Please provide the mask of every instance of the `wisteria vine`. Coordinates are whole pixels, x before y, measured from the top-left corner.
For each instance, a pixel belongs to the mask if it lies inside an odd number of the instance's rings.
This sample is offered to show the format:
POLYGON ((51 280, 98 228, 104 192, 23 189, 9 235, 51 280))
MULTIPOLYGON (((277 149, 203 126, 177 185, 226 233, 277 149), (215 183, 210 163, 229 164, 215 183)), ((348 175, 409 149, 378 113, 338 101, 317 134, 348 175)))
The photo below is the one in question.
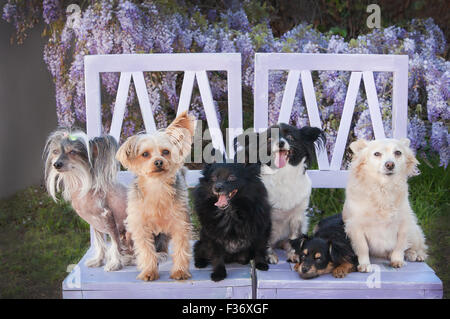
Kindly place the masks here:
MULTIPOLYGON (((444 34, 431 19, 410 21, 405 28, 394 26, 375 30, 346 42, 341 36, 317 31, 311 25, 299 24, 279 38, 274 37, 268 21, 250 22, 245 9, 246 0, 240 8, 220 13, 213 10, 204 15, 196 8, 179 7, 175 10, 166 8, 157 1, 138 1, 112 0, 90 1, 81 11, 72 13, 69 18, 65 12, 67 3, 57 0, 31 1, 9 0, 3 8, 3 18, 14 25, 19 36, 34 26, 41 17, 47 25, 48 42, 44 50, 44 59, 55 82, 58 123, 63 126, 83 125, 85 117, 83 57, 87 54, 210 52, 241 52, 243 63, 242 67, 244 96, 253 92, 254 52, 344 53, 383 54, 405 54, 409 55, 408 108, 408 135, 415 150, 438 152, 440 157, 440 164, 446 167, 450 157, 450 137, 448 130, 450 115, 450 63, 442 57, 446 44, 444 34)), ((322 121, 328 137, 327 148, 330 154, 334 145, 345 99, 350 73, 341 71, 313 72, 316 94, 322 121)), ((165 127, 175 113, 182 76, 175 72, 158 73, 144 73, 150 100, 158 127, 165 127)), ((374 76, 387 137, 391 136, 392 74, 384 72, 376 72, 374 76)), ((352 138, 372 139, 373 133, 365 93, 361 90, 356 103, 352 126, 352 138)), ((284 71, 273 71, 269 77, 269 124, 277 121, 287 75, 284 71)), ((102 99, 105 131, 109 126, 120 75, 116 73, 102 73, 101 79, 104 90, 102 99)), ((214 98, 219 116, 227 97, 226 74, 212 71, 209 75, 214 98)), ((122 134, 127 137, 142 128, 142 121, 137 107, 129 107, 126 111, 122 134)), ((308 121, 301 88, 299 84, 290 122, 298 126, 307 125, 308 121)), ((205 119, 200 96, 196 93, 190 106, 198 118, 205 119)), ((131 85, 127 104, 134 106, 137 102, 135 93, 131 85)))

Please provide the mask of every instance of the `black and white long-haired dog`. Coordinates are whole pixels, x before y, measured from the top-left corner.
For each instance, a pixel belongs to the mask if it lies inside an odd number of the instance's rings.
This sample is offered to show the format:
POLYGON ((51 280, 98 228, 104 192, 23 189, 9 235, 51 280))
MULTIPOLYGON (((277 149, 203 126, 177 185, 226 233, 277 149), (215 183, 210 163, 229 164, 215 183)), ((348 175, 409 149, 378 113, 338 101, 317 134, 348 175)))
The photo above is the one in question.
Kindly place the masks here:
POLYGON ((305 212, 309 205, 309 200, 311 192, 311 181, 306 172, 307 167, 315 160, 315 147, 323 147, 326 141, 325 133, 319 128, 306 126, 299 129, 287 124, 281 123, 271 127, 262 133, 247 136, 243 135, 235 139, 235 148, 238 154, 244 154, 245 162, 252 162, 252 151, 257 162, 261 163, 261 177, 267 190, 272 208, 271 216, 272 220, 272 230, 269 242, 268 255, 268 263, 278 263, 278 257, 273 248, 281 247, 285 249, 289 262, 298 262, 298 256, 288 240, 294 239, 307 232, 308 226, 308 220, 305 212), (266 158, 262 158, 261 154, 267 154, 266 158))
POLYGON ((344 229, 344 224, 341 213, 322 219, 315 228, 313 237, 309 237, 305 235, 290 241, 292 246, 300 257, 300 261, 293 267, 303 279, 310 279, 331 272, 335 278, 343 278, 349 273, 356 270, 358 263, 358 259, 352 248, 351 242, 344 229))
POLYGON ((260 178, 260 164, 214 163, 206 164, 202 172, 203 176, 199 184, 194 191, 194 207, 201 224, 200 239, 194 244, 194 259, 196 268, 203 268, 212 263, 213 271, 210 278, 214 281, 221 281, 227 276, 225 263, 235 262, 246 264, 254 258, 256 268, 262 270, 268 270, 267 257, 267 245, 271 230, 270 207, 267 196, 267 192, 260 178))
POLYGON ((49 134, 44 151, 46 188, 50 196, 57 202, 57 192, 62 192, 63 199, 70 202, 77 214, 94 228, 95 237, 94 244, 96 250, 94 258, 86 261, 86 265, 90 267, 99 267, 105 262, 104 271, 112 271, 120 269, 131 261, 131 244, 126 233, 125 225, 127 196, 126 188, 115 179, 120 165, 114 158, 118 147, 117 143, 112 136, 106 135, 88 140, 86 133, 79 131, 71 131, 67 129, 59 129, 49 134), (109 250, 103 234, 108 234, 112 240, 109 250))

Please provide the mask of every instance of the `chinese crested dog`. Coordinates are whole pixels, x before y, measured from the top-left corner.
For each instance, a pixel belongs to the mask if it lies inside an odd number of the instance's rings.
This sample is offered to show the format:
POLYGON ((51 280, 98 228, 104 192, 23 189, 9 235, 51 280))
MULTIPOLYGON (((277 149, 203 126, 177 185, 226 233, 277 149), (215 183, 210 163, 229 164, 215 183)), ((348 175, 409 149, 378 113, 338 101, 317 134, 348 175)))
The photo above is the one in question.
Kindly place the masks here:
POLYGON ((409 261, 424 261, 427 256, 426 252, 427 248, 424 235, 411 208, 408 198, 408 177, 418 174, 417 166, 418 162, 409 146, 409 139, 386 139, 370 141, 362 140, 357 140, 350 145, 353 155, 348 182, 346 189, 346 197, 343 209, 343 216, 346 232, 350 238, 355 252, 358 257, 358 272, 371 272, 369 255, 390 259, 391 266, 397 268, 403 266, 405 257, 409 261))
POLYGON ((184 160, 190 154, 195 126, 195 119, 183 111, 165 130, 160 130, 152 134, 140 134, 129 137, 119 149, 116 156, 123 166, 134 173, 136 177, 128 193, 128 200, 126 226, 133 240, 137 266, 141 272, 137 278, 146 281, 159 279, 158 266, 158 255, 155 243, 156 237, 163 235, 163 240, 173 239, 173 266, 170 277, 177 280, 184 280, 192 277, 189 271, 190 251, 189 241, 191 234, 187 187, 185 177, 184 160))
POLYGON ((270 207, 267 196, 267 192, 260 178, 260 164, 226 163, 206 164, 202 172, 203 176, 194 192, 194 206, 202 226, 199 239, 194 246, 194 252, 195 266, 202 269, 211 263, 214 268, 210 278, 214 281, 219 281, 227 277, 225 263, 234 262, 246 264, 254 258, 256 268, 262 270, 268 270, 268 265, 266 260, 267 244, 270 234, 271 223, 270 216, 270 207))
POLYGON ((93 138, 89 140, 86 134, 80 131, 72 131, 65 129, 58 129, 50 134, 47 140, 44 152, 45 166, 45 176, 47 191, 56 202, 58 192, 62 192, 63 199, 70 202, 77 214, 94 228, 94 245, 96 250, 94 259, 87 260, 86 265, 90 267, 99 267, 105 262, 104 271, 111 271, 117 270, 132 261, 131 248, 131 243, 128 239, 124 223, 126 216, 126 188, 115 179, 118 171, 118 163, 115 159, 115 154, 118 148, 117 143, 113 137, 108 135, 93 138), (108 234, 111 239, 111 244, 108 250, 104 234, 108 234))

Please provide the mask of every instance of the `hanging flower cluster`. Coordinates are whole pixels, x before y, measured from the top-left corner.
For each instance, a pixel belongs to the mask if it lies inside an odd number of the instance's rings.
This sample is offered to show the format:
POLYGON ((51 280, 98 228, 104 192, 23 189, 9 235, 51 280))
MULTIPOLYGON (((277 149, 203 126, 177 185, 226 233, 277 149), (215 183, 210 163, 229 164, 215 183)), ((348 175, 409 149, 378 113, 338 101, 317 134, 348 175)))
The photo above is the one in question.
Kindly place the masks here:
MULTIPOLYGON (((311 25, 299 24, 279 38, 274 37, 268 21, 250 22, 244 7, 220 13, 212 10, 203 16, 197 8, 180 7, 169 9, 157 1, 139 1, 111 0, 91 1, 81 10, 67 14, 62 0, 29 1, 9 0, 3 8, 3 19, 13 24, 19 36, 33 26, 41 17, 48 26, 48 42, 44 50, 44 59, 55 82, 58 123, 65 126, 82 125, 85 121, 84 76, 83 57, 88 54, 211 52, 240 52, 242 56, 242 80, 244 95, 252 96, 255 52, 343 53, 352 54, 405 54, 409 56, 408 107, 408 134, 413 148, 426 151, 430 149, 439 153, 441 164, 447 166, 450 155, 448 126, 450 117, 450 62, 442 58, 446 44, 443 33, 432 19, 411 21, 405 28, 394 26, 376 30, 346 42, 341 36, 318 32, 311 25)), ((346 95, 350 72, 338 71, 321 71, 313 74, 317 100, 324 128, 328 136, 327 148, 330 154, 334 145, 346 95)), ((175 72, 145 73, 149 97, 158 127, 165 127, 175 113, 182 76, 175 72)), ((391 137, 392 83, 392 74, 387 72, 375 72, 374 76, 386 134, 391 137)), ((353 138, 374 138, 364 89, 358 95, 351 129, 353 138)), ((277 121, 287 75, 285 71, 272 71, 269 77, 269 124, 277 121)), ((102 103, 105 131, 109 127, 120 75, 116 73, 102 73, 102 103)), ((222 72, 208 73, 219 116, 227 97, 226 75, 222 72)), ((290 122, 299 127, 308 124, 308 119, 300 85, 299 84, 290 122)), ((129 107, 126 111, 122 135, 127 136, 143 128, 138 108, 129 107)), ((200 96, 194 94, 191 108, 198 118, 205 118, 200 96)), ((137 104, 136 95, 131 85, 128 100, 130 106, 137 104)))

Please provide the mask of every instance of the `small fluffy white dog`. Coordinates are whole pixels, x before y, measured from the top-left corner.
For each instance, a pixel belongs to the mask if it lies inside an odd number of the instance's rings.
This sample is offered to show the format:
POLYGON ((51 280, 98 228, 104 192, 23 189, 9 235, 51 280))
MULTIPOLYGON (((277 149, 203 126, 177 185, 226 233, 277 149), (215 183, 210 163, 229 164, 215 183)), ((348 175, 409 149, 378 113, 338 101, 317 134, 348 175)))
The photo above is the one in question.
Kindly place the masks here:
POLYGON ((405 257, 409 261, 423 261, 427 258, 425 239, 416 217, 411 208, 408 199, 408 187, 407 180, 409 176, 416 175, 418 171, 417 166, 418 162, 409 146, 411 141, 404 139, 387 139, 371 141, 359 140, 352 143, 350 147, 354 154, 351 162, 349 179, 346 190, 346 198, 343 210, 346 232, 351 241, 359 262, 358 271, 363 272, 372 272, 369 255, 390 259, 390 266, 397 268, 403 266, 405 257))

